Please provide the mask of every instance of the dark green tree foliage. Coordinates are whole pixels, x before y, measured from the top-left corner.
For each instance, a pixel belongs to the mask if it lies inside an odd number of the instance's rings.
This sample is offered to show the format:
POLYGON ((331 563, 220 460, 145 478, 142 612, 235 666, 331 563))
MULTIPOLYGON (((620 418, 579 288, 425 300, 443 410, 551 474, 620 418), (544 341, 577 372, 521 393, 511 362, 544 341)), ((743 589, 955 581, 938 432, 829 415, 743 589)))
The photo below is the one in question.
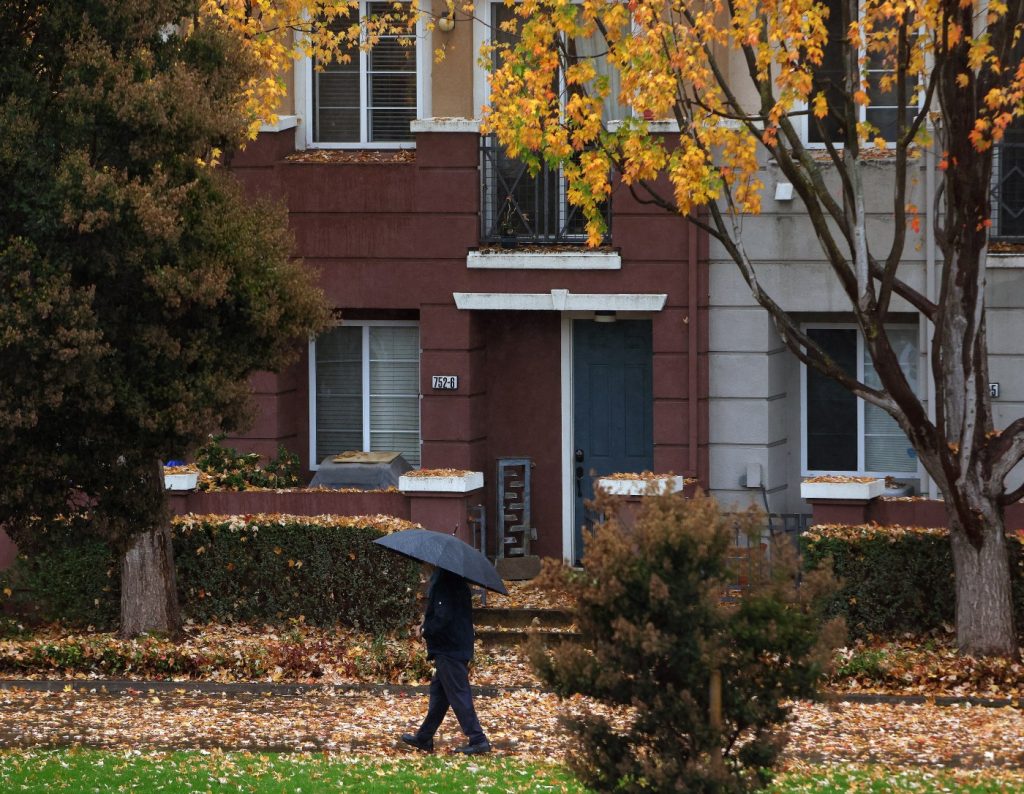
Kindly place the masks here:
POLYGON ((249 375, 285 366, 301 340, 324 324, 325 311, 311 274, 291 258, 284 210, 244 195, 232 177, 215 164, 217 150, 229 153, 245 131, 242 87, 251 67, 236 38, 208 26, 194 28, 195 0, 20 0, 0 4, 0 355, 0 521, 18 540, 73 504, 90 507, 91 526, 124 552, 143 534, 162 531, 167 519, 158 459, 184 456, 214 431, 242 428, 249 415, 249 375))
POLYGON ((769 566, 762 554, 730 551, 737 535, 760 525, 757 514, 724 515, 712 498, 671 495, 648 498, 634 526, 624 527, 609 504, 602 511, 613 516, 587 539, 582 574, 549 569, 544 576, 564 581, 577 599, 576 620, 581 636, 579 644, 565 644, 552 652, 535 645, 530 655, 543 680, 562 695, 585 694, 619 711, 618 725, 598 712, 568 723, 578 742, 569 762, 586 783, 602 791, 726 792, 755 790, 768 782, 768 770, 781 750, 779 727, 788 712, 785 699, 814 697, 816 683, 842 630, 837 624, 823 625, 816 604, 818 592, 828 583, 825 575, 805 580, 798 590, 794 555, 778 548, 769 566), (713 670, 721 673, 721 719, 710 717, 713 670), (742 598, 722 598, 741 582, 747 588, 742 598))

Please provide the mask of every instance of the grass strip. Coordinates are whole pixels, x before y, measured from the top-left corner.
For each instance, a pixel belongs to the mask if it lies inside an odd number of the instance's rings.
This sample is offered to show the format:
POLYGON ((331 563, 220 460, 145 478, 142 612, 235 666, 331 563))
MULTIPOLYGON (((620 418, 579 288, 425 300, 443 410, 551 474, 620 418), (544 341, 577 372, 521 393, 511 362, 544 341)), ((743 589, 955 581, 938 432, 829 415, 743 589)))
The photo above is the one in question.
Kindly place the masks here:
POLYGON ((564 768, 528 762, 515 757, 492 757, 484 759, 416 758, 391 760, 360 756, 333 756, 322 754, 302 754, 192 751, 161 753, 118 753, 90 750, 32 750, 0 752, 0 792, 131 792, 135 794, 190 794, 194 792, 255 792, 271 794, 337 791, 382 794, 442 792, 479 792, 483 794, 549 792, 581 794, 586 791, 564 768))

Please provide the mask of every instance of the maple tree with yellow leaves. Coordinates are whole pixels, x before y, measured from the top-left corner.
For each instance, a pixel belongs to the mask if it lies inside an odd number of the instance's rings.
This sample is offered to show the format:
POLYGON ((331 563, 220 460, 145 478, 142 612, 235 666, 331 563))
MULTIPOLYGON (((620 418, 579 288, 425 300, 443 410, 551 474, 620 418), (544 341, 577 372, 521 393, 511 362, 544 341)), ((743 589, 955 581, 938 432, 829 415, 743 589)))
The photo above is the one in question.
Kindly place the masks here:
POLYGON ((587 215, 590 244, 600 243, 606 231, 602 208, 619 180, 637 200, 678 214, 708 234, 734 260, 757 303, 767 310, 781 338, 796 357, 895 419, 947 501, 957 576, 958 642, 962 652, 1017 657, 1002 508, 1024 496, 1024 488, 1007 486, 1007 476, 1024 457, 1024 418, 995 433, 988 389, 985 287, 993 149, 1024 111, 1024 67, 1021 63, 1022 2, 958 0, 627 0, 524 0, 516 5, 512 43, 490 45, 494 66, 485 126, 508 152, 535 168, 558 168, 565 174, 569 200, 587 215), (743 217, 761 211, 764 165, 770 159, 802 203, 826 267, 845 296, 878 376, 871 384, 842 369, 764 287, 743 231, 743 217), (916 310, 932 338, 933 405, 926 405, 900 367, 886 328, 896 305, 916 310), (868 233, 864 168, 884 164, 892 216, 891 239, 868 233), (908 242, 938 248, 935 289, 920 289, 901 267, 908 242), (938 183, 922 209, 912 199, 922 162, 938 183), (887 124, 872 109, 882 95, 895 111, 887 124), (615 104, 624 112, 611 124, 608 108, 615 104))

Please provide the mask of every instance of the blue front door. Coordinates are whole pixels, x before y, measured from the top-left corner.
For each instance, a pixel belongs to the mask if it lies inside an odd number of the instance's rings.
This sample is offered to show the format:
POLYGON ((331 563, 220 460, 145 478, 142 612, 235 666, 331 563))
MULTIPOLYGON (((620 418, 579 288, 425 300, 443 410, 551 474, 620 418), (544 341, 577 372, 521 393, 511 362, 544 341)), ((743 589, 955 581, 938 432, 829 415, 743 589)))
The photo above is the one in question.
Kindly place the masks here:
POLYGON ((575 532, 574 560, 578 563, 582 557, 584 544, 583 525, 587 520, 583 502, 593 498, 593 484, 596 477, 618 472, 639 472, 653 469, 652 397, 652 346, 651 323, 645 320, 629 320, 606 323, 578 320, 573 322, 573 388, 574 392, 573 483, 575 490, 574 528, 575 532))

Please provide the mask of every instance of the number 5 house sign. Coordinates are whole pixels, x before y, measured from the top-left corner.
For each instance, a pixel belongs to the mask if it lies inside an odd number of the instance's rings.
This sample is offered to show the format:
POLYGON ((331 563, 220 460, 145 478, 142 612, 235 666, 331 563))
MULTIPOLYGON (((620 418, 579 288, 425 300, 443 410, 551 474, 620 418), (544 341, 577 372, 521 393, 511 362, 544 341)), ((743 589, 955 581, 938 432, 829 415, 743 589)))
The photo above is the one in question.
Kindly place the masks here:
POLYGON ((457 390, 458 386, 458 376, 454 375, 432 375, 432 388, 435 390, 457 390))

